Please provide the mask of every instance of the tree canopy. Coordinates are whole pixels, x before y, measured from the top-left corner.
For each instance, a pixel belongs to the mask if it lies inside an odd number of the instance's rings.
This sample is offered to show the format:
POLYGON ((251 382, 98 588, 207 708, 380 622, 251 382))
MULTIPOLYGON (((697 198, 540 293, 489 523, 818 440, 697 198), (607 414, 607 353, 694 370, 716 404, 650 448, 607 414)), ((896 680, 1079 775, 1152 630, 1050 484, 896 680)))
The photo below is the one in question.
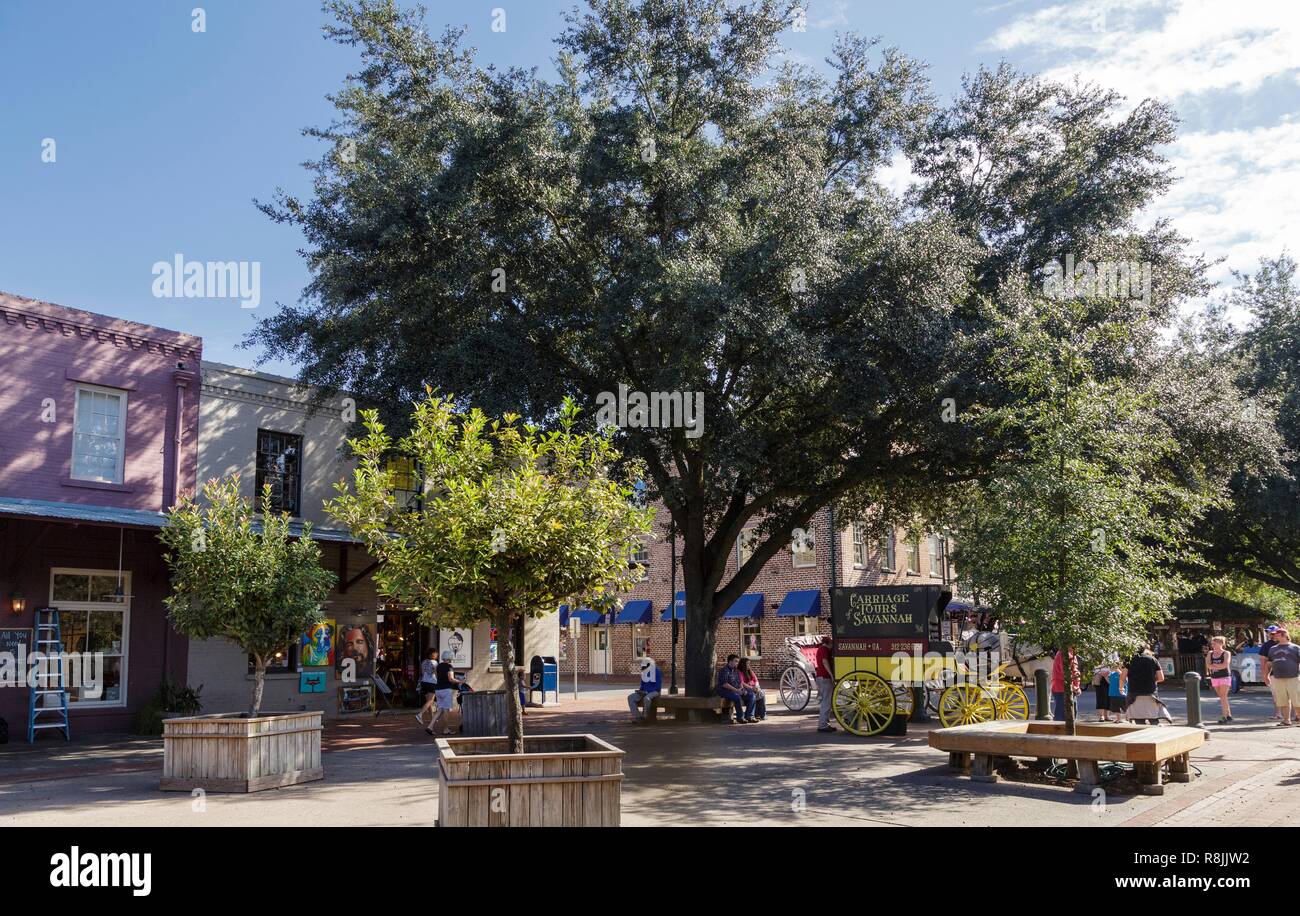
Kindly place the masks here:
POLYGON ((1026 448, 1021 429, 982 422, 1017 397, 996 369, 1004 333, 1032 308, 1040 270, 1069 253, 1083 259, 1139 262, 1150 267, 1150 295, 1090 299, 1079 321, 1123 329, 1093 354, 1099 374, 1120 377, 1157 372, 1161 359, 1151 343, 1183 297, 1204 289, 1203 266, 1164 223, 1139 231, 1132 218, 1171 181, 1158 149, 1175 136, 1169 108, 1147 100, 1123 114, 1118 95, 1093 87, 1054 84, 1001 67, 974 73, 949 105, 937 104, 920 61, 856 34, 841 37, 824 71, 791 63, 779 47, 797 4, 716 0, 591 0, 557 39, 557 78, 480 66, 455 29, 433 38, 423 31, 423 10, 402 11, 390 0, 335 1, 328 37, 359 49, 362 67, 335 96, 337 123, 309 131, 332 145, 317 163, 311 199, 282 195, 264 211, 304 231, 312 279, 302 298, 261 323, 251 341, 303 365, 304 383, 357 392, 395 424, 426 384, 456 392, 493 414, 515 411, 543 423, 566 396, 589 409, 603 391, 700 392, 705 408, 703 434, 691 439, 679 425, 619 429, 619 450, 644 464, 650 496, 663 502, 682 540, 688 692, 709 690, 716 622, 759 571, 820 508, 839 503, 847 513, 939 514, 955 483, 992 475, 1026 448), (881 170, 901 157, 911 163, 917 185, 902 197, 886 188, 881 170), (723 582, 739 531, 754 522, 759 536, 750 560, 723 582))

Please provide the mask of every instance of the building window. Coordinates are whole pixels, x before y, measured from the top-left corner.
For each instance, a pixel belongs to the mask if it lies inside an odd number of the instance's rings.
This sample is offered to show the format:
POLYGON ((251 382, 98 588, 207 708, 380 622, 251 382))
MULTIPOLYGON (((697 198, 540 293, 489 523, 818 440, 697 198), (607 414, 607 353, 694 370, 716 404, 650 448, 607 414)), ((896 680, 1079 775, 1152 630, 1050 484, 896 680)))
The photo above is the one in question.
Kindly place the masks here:
POLYGON ((746 619, 741 622, 740 629, 740 639, 741 655, 747 658, 756 659, 761 657, 761 621, 754 619, 746 619))
POLYGON ((631 565, 648 568, 649 558, 648 548, 644 540, 633 550, 630 559, 631 565))
POLYGON ((943 541, 940 535, 932 534, 929 539, 929 549, 930 571, 931 577, 940 578, 944 578, 943 562, 944 558, 943 541))
POLYGON ((819 631, 817 622, 818 618, 807 616, 794 617, 794 627, 796 636, 803 636, 816 635, 819 631))
POLYGON ((275 512, 286 512, 293 516, 300 516, 300 492, 302 436, 263 430, 258 430, 255 483, 259 508, 264 486, 269 484, 271 488, 271 510, 275 512))
POLYGON ((757 545, 758 537, 756 530, 752 529, 745 529, 740 534, 737 541, 738 555, 738 568, 746 563, 753 554, 757 545))
POLYGON ((791 550, 794 568, 816 567, 815 544, 815 532, 796 529, 791 544, 791 550))
POLYGON ((866 564, 865 527, 862 522, 854 522, 852 527, 853 547, 853 562, 854 568, 863 568, 866 564))
MULTIPOLYGON (((56 569, 51 573, 50 606, 58 607, 63 648, 68 653, 102 653, 102 678, 99 687, 68 682, 69 701, 81 705, 125 706, 130 600, 130 572, 122 572, 120 582, 117 571, 56 569)), ((83 682, 90 672, 83 668, 83 682)), ((65 668, 65 676, 76 673, 65 668)))
POLYGON ((400 511, 417 511, 421 508, 422 492, 422 481, 415 458, 407 456, 391 456, 386 460, 385 469, 390 474, 391 486, 390 491, 394 497, 396 508, 400 511))
POLYGON ((896 560, 895 551, 896 545, 894 532, 890 532, 880 538, 879 550, 880 552, 880 567, 882 571, 893 571, 896 567, 896 560))
MULTIPOLYGON (((280 648, 266 661, 266 673, 291 673, 298 670, 298 654, 296 644, 291 642, 280 648)), ((255 670, 255 660, 251 653, 248 657, 248 673, 253 674, 255 670)))
POLYGON ((650 634, 650 630, 649 626, 641 624, 634 624, 633 629, 634 659, 639 659, 644 657, 649 654, 650 634))
POLYGON ((74 410, 74 433, 71 477, 75 479, 119 484, 123 482, 127 397, 126 392, 97 386, 78 385, 74 410))
POLYGON ((909 537, 907 545, 907 574, 920 574, 921 555, 919 535, 914 534, 909 537))

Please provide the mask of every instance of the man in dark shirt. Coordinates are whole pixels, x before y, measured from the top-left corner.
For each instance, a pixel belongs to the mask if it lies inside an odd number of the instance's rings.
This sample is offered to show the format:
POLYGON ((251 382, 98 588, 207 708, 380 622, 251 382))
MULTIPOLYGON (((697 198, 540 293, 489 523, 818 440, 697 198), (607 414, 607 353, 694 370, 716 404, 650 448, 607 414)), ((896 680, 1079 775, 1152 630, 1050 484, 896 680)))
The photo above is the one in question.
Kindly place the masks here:
POLYGON ((1264 681, 1273 691, 1275 705, 1281 715, 1280 727, 1300 723, 1300 647, 1291 642, 1288 631, 1283 627, 1275 633, 1276 643, 1270 647, 1263 663, 1264 681), (1297 720, 1292 720, 1293 709, 1297 720))
MULTIPOLYGON (((1267 661, 1269 650, 1276 645, 1276 634, 1280 627, 1276 624, 1271 624, 1265 628, 1265 640, 1260 647, 1259 651, 1259 655, 1261 663, 1261 674, 1265 669, 1264 663, 1267 661)), ((1281 719, 1280 708, 1275 701, 1275 710, 1273 716, 1274 719, 1281 719)))
MULTIPOLYGON (((735 723, 744 724, 756 722, 754 715, 756 695, 744 692, 738 669, 739 656, 735 654, 729 654, 725 666, 719 669, 716 687, 717 694, 733 704, 735 712, 735 723)), ((724 717, 723 721, 728 724, 732 724, 732 720, 724 717)))
MULTIPOLYGON (((1157 685, 1165 680, 1164 671, 1160 664, 1152 655, 1148 645, 1143 645, 1138 653, 1121 671, 1121 694, 1127 684, 1127 702, 1131 709, 1136 702, 1140 710, 1144 705, 1148 708, 1161 706, 1156 696, 1157 685), (1149 699, 1139 700, 1144 697, 1149 699)), ((1142 717, 1150 724, 1150 716, 1129 716, 1135 720, 1142 717)))

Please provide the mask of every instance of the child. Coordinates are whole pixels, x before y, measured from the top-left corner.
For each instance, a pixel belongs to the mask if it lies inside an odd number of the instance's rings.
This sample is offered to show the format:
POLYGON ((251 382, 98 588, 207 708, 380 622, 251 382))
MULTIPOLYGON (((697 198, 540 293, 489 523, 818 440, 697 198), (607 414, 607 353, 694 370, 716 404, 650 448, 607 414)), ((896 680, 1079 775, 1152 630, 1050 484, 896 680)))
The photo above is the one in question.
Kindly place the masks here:
POLYGON ((1097 667, 1094 677, 1093 683, 1095 694, 1095 702, 1097 713, 1097 721, 1102 722, 1110 721, 1109 716, 1110 709, 1109 694, 1109 684, 1110 668, 1107 664, 1097 667))
POLYGON ((1115 722, 1123 722, 1127 719, 1125 713, 1126 705, 1126 686, 1121 684, 1122 680, 1120 670, 1111 670, 1108 679, 1110 702, 1110 707, 1116 714, 1115 722))

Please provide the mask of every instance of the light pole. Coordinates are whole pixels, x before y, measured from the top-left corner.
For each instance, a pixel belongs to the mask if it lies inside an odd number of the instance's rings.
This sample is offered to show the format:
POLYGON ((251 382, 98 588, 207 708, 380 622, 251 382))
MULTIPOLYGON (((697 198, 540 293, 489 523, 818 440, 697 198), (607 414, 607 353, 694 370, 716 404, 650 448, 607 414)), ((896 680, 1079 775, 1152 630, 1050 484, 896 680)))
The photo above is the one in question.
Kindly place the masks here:
POLYGON ((674 695, 678 693, 677 678, 677 650, 679 642, 679 623, 677 614, 676 585, 676 554, 675 521, 670 521, 670 548, 671 554, 670 597, 669 606, 671 626, 671 633, 670 694, 674 695))

